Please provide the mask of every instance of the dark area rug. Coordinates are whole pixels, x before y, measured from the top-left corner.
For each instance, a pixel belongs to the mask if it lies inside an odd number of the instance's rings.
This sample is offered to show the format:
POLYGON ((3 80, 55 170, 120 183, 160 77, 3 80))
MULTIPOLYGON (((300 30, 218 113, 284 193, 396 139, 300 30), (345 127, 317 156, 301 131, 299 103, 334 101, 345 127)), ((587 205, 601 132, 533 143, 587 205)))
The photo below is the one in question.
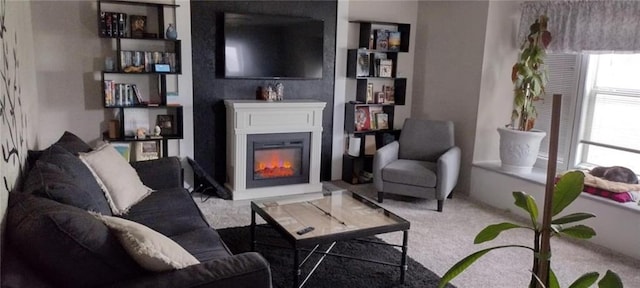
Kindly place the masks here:
MULTIPOLYGON (((409 257, 407 260, 409 269, 406 274, 404 284, 399 283, 400 271, 397 267, 330 256, 327 256, 307 282, 304 287, 359 288, 394 287, 437 287, 440 277, 409 257)), ((260 245, 256 248, 270 263, 274 288, 292 287, 293 250, 260 245)), ((401 252, 394 247, 358 241, 350 241, 346 242, 338 242, 331 252, 395 263, 400 263, 401 252)), ((234 254, 250 251, 250 226, 221 229, 217 230, 224 241, 234 254)), ((267 226, 259 226, 256 230, 256 237, 258 241, 280 245, 286 245, 278 233, 267 226)), ((301 281, 312 268, 321 255, 315 254, 305 264, 301 281)), ((304 259, 306 252, 302 252, 300 260, 304 259)), ((375 236, 369 239, 383 241, 375 236)), ((326 249, 328 245, 321 247, 326 249)), ((455 287, 451 285, 446 287, 455 287)))

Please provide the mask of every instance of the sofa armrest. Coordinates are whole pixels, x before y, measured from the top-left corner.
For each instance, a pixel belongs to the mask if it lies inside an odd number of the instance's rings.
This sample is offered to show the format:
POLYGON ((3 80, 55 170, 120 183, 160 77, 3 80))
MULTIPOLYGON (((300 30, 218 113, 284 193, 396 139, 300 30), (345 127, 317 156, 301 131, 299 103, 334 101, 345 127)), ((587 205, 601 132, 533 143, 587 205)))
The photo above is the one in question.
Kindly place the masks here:
POLYGON ((444 200, 451 192, 457 184, 459 174, 461 158, 461 149, 455 145, 437 159, 437 181, 436 200, 444 200))
POLYGON ((268 262, 259 254, 255 252, 248 252, 224 258, 210 261, 177 270, 152 274, 125 282, 115 283, 110 287, 130 288, 147 287, 161 288, 165 287, 178 288, 185 287, 212 288, 216 287, 237 288, 272 288, 270 268, 268 262))
POLYGON ((377 150, 374 156, 373 163, 373 174, 374 184, 378 192, 382 192, 383 188, 382 169, 387 165, 393 161, 398 160, 399 145, 399 141, 395 141, 388 144, 377 150))
POLYGON ((132 167, 137 171, 140 178, 145 185, 155 190, 170 188, 183 187, 182 178, 182 169, 180 161, 177 157, 166 157, 158 159, 131 163, 132 167))

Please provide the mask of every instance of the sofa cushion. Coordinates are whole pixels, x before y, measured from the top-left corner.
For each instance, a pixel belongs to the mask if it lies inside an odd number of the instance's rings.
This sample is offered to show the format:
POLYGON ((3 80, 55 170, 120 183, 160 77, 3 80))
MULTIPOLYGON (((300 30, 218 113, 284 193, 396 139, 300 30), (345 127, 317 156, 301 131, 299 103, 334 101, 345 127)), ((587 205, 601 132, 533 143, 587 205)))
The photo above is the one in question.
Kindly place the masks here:
POLYGON ((114 149, 112 145, 108 144, 100 147, 89 153, 80 153, 79 157, 86 165, 93 174, 96 180, 101 187, 114 215, 122 215, 127 213, 131 206, 139 202, 150 194, 153 190, 145 186, 140 179, 134 168, 114 149))
POLYGON ((64 134, 54 143, 59 145, 76 156, 80 153, 85 153, 90 151, 93 149, 89 145, 77 136, 71 132, 65 131, 64 134))
POLYGON ((431 162, 411 160, 399 159, 390 163, 382 169, 382 179, 385 181, 417 186, 434 188, 437 183, 437 177, 435 172, 437 168, 437 164, 431 162))
POLYGON ((202 228, 186 232, 182 234, 174 235, 169 237, 190 253, 200 261, 205 262, 212 260, 228 257, 232 255, 218 234, 214 229, 206 227, 208 228, 202 228))
POLYGON ((126 219, 96 214, 94 215, 106 224, 116 235, 122 245, 132 258, 145 269, 156 272, 161 272, 184 268, 193 265, 199 264, 199 261, 177 243, 163 235, 141 224, 126 219))
POLYGON ((24 191, 48 198, 62 203, 71 205, 85 210, 98 212, 107 215, 111 215, 111 211, 103 192, 91 172, 81 160, 59 145, 54 144, 42 153, 39 159, 29 173, 25 181, 24 187, 24 191))
POLYGON ((119 242, 104 224, 86 211, 48 199, 23 193, 10 193, 6 227, 8 241, 40 275, 61 287, 97 287, 131 278, 145 272, 131 258, 122 247, 119 242))
POLYGON ((203 218, 198 208, 188 192, 183 188, 160 189, 152 193, 142 201, 132 207, 127 214, 122 217, 144 225, 167 236, 170 236, 201 228, 209 228, 208 224, 203 218))

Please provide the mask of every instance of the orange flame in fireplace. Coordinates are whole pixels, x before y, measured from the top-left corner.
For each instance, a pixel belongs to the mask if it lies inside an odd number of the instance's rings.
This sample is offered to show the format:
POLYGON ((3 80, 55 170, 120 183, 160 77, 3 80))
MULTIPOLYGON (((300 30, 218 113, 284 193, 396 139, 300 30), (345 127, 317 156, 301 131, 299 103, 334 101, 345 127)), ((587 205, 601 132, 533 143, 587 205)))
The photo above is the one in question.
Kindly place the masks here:
POLYGON ((294 170, 290 161, 282 160, 276 155, 272 155, 271 159, 266 163, 261 161, 256 163, 256 168, 255 173, 264 178, 272 178, 294 176, 294 170))

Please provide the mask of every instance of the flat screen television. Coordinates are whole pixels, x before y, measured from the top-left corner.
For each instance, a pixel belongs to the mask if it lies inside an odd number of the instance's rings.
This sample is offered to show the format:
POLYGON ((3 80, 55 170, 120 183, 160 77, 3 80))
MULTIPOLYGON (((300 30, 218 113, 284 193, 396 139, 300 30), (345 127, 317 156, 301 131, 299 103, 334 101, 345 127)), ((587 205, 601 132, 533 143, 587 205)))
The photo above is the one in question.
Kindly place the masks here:
POLYGON ((322 78, 323 62, 323 47, 324 21, 315 19, 300 17, 248 14, 224 13, 224 78, 261 78, 276 79, 283 78, 316 79, 322 78))

